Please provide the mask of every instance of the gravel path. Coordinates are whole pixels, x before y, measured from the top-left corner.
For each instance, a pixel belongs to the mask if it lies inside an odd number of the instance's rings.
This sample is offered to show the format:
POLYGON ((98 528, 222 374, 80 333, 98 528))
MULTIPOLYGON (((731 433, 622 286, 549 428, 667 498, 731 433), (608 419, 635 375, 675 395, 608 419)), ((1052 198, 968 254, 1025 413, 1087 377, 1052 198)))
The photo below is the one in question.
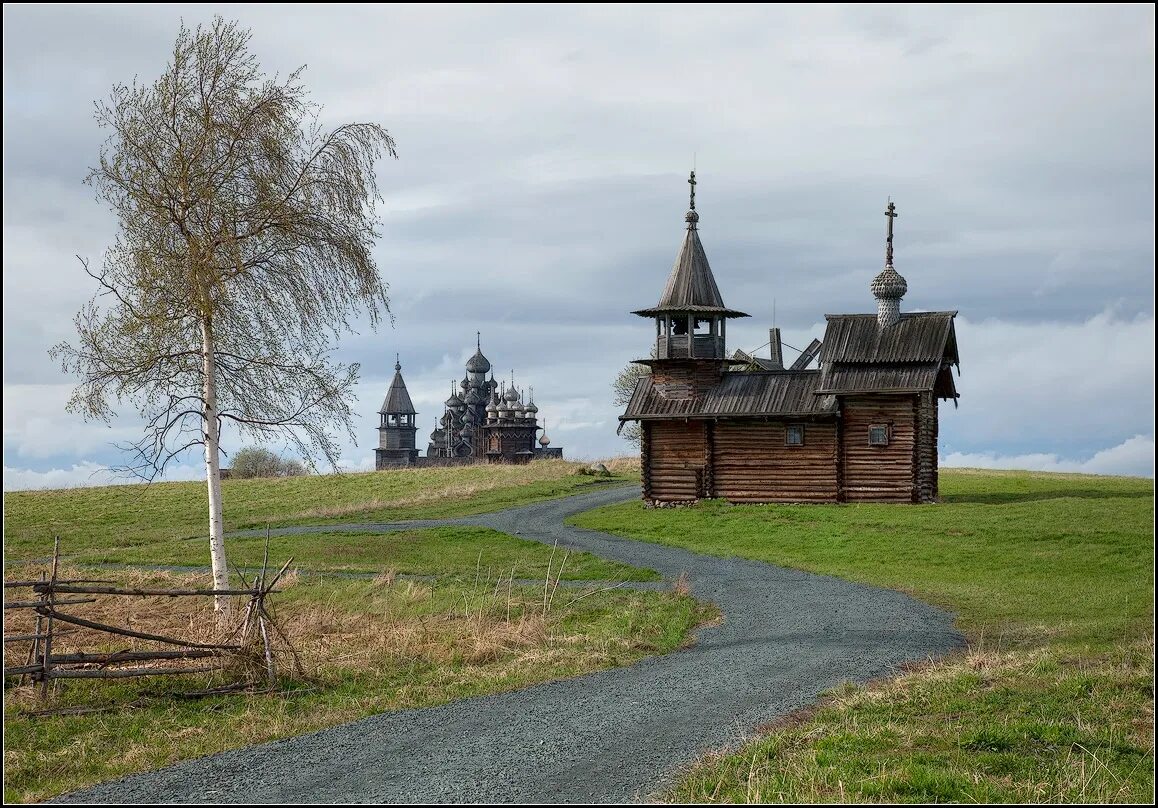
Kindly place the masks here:
POLYGON ((563 525, 565 516, 638 496, 637 488, 617 488, 480 516, 430 523, 372 526, 375 530, 425 524, 475 524, 655 570, 672 580, 687 571, 695 597, 716 602, 726 617, 722 625, 699 630, 695 647, 621 668, 425 709, 395 711, 288 740, 227 752, 71 793, 59 800, 83 802, 322 802, 619 802, 643 799, 671 781, 679 769, 714 748, 736 744, 759 725, 814 702, 819 694, 845 681, 860 682, 894 672, 901 663, 939 655, 964 644, 949 615, 900 593, 744 560, 716 558, 563 525))

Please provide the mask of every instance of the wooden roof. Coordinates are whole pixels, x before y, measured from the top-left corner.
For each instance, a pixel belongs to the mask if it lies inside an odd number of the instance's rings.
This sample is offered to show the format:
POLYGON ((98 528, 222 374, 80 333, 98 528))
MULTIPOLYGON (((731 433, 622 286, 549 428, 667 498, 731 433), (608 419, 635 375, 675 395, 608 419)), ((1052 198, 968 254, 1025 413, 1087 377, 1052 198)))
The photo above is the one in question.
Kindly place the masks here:
POLYGON ((833 396, 817 395, 821 374, 818 370, 805 371, 761 371, 724 373, 720 384, 698 397, 691 399, 669 399, 662 397, 656 389, 650 376, 640 378, 621 421, 682 418, 789 416, 835 415, 837 405, 833 396))
POLYGON ((400 367, 396 364, 396 371, 379 413, 384 414, 417 414, 401 375, 400 367))
POLYGON ((822 377, 817 393, 824 395, 839 395, 861 393, 901 393, 934 391, 940 398, 958 398, 949 366, 959 364, 954 325, 956 311, 901 313, 898 323, 881 328, 876 315, 825 315, 828 322, 822 350, 822 377))
POLYGON ((653 307, 632 312, 640 316, 651 317, 665 313, 694 313, 715 314, 727 317, 748 317, 745 313, 729 309, 724 304, 696 227, 696 219, 689 218, 686 234, 659 302, 653 307))
POLYGON ((949 352, 949 361, 958 364, 957 350, 953 321, 957 311, 902 313, 898 322, 885 328, 880 328, 876 314, 826 315, 827 327, 823 341, 822 362, 827 365, 834 363, 883 363, 940 362, 949 352))

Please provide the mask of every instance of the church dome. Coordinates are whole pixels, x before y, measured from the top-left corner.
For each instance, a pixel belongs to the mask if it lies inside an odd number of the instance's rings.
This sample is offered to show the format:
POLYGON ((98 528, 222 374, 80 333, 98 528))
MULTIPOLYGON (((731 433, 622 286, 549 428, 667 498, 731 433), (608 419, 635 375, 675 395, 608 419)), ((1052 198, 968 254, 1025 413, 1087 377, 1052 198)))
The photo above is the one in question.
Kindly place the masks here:
POLYGON ((461 389, 465 392, 470 388, 470 382, 468 377, 465 374, 459 385, 461 389))
POLYGON ((526 412, 532 415, 537 414, 539 410, 532 400, 525 408, 526 412))
POLYGON ((463 399, 467 405, 476 405, 481 404, 485 400, 482 392, 476 387, 471 387, 463 399))
POLYGON ((473 356, 468 361, 466 365, 466 370, 470 373, 477 373, 484 374, 490 371, 492 366, 488 359, 484 356, 479 348, 473 356))
POLYGON ((462 400, 456 393, 452 393, 450 397, 444 402, 445 406, 452 409, 460 407, 464 404, 462 400))
POLYGON ((539 439, 540 446, 545 447, 549 446, 550 442, 551 442, 545 430, 543 434, 539 439))
POLYGON ((873 280, 870 286, 872 294, 879 299, 900 299, 907 293, 907 282, 893 267, 890 262, 873 280))
POLYGON ((513 404, 519 400, 519 395, 513 386, 510 389, 509 387, 503 397, 506 402, 513 404))

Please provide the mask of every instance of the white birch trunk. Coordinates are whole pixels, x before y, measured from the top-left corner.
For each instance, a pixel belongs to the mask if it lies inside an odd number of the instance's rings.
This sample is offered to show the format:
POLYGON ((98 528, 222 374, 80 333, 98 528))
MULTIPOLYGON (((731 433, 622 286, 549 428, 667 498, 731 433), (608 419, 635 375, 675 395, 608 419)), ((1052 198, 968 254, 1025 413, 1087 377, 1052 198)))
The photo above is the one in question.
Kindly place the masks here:
MULTIPOLYGON (((210 550, 214 588, 219 590, 228 588, 229 581, 223 536, 220 458, 218 424, 216 401, 216 373, 212 327, 208 319, 202 319, 203 355, 204 442, 209 506, 209 528, 210 550)), ((218 625, 223 627, 228 620, 230 606, 229 595, 216 595, 214 605, 218 625)))

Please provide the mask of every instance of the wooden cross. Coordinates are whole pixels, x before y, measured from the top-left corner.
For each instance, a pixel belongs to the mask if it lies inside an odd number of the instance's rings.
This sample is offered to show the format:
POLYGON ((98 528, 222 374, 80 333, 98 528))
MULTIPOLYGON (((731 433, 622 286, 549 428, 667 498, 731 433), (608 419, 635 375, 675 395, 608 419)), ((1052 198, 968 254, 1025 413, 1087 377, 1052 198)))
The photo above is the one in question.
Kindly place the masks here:
POLYGON ((690 192, 690 209, 695 210, 695 189, 696 183, 694 170, 693 170, 688 181, 691 187, 690 192))
POLYGON ((886 264, 891 265, 893 261, 893 221, 898 215, 895 211, 895 204, 891 202, 891 197, 885 214, 888 217, 886 251, 886 264))

